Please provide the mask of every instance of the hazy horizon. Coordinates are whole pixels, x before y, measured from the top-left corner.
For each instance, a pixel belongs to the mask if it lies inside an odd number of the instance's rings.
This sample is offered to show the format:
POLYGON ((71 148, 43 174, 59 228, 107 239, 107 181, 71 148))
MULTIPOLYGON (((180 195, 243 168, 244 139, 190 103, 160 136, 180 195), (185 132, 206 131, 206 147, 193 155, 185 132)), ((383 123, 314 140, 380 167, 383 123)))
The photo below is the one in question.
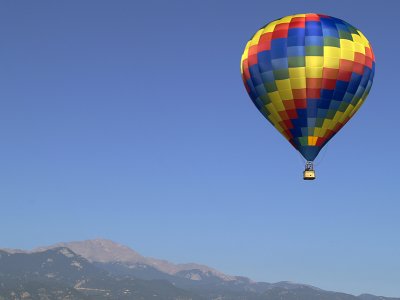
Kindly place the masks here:
POLYGON ((400 212, 398 137, 400 127, 397 112, 400 108, 396 93, 399 64, 398 51, 400 47, 396 23, 399 5, 395 2, 380 3, 365 1, 250 1, 245 3, 228 1, 121 1, 90 0, 59 2, 43 0, 36 2, 1 2, 0 17, 0 65, 0 198, 2 210, 0 221, 0 247, 28 249, 59 242, 103 237, 128 246, 146 256, 164 258, 175 263, 198 262, 230 274, 244 275, 255 280, 269 282, 290 281, 304 283, 328 290, 400 297, 400 212), (370 41, 376 56, 376 72, 370 95, 356 115, 328 144, 316 161, 316 180, 308 183, 302 180, 303 163, 296 151, 257 111, 246 92, 240 74, 240 57, 247 41, 261 26, 282 16, 307 12, 323 13, 343 19, 361 30, 370 41))

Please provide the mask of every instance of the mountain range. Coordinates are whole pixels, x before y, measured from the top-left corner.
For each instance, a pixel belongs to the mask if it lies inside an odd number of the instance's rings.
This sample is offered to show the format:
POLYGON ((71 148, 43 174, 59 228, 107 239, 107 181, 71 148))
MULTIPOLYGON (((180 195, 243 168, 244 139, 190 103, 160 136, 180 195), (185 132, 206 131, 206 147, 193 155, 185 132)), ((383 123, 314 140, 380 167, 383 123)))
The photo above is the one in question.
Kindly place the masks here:
POLYGON ((327 291, 309 285, 286 282, 270 283, 253 281, 247 277, 227 275, 217 270, 204 265, 191 263, 185 264, 175 264, 167 261, 143 256, 132 249, 109 240, 97 239, 84 241, 61 243, 28 251, 16 249, 0 249, 0 300, 134 300, 160 299, 171 300, 287 300, 400 300, 400 298, 390 298, 365 294, 357 296, 343 293, 327 291))

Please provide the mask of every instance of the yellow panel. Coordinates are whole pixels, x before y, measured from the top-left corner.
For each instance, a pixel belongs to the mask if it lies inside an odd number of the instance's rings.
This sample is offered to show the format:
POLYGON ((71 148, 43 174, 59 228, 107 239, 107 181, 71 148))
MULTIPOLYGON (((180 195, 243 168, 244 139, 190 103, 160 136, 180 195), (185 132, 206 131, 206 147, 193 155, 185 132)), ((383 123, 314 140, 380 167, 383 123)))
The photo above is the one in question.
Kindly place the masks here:
POLYGON ((245 49, 242 55, 242 62, 241 60, 242 64, 244 60, 248 58, 248 54, 251 43, 249 40, 246 45, 245 49))
POLYGON ((354 50, 354 42, 346 39, 340 39, 340 47, 341 49, 354 50))
POLYGON ((335 114, 334 119, 333 117, 333 121, 337 123, 339 121, 343 114, 343 112, 339 111, 338 110, 335 114))
POLYGON ((322 78, 323 76, 323 68, 321 67, 306 67, 306 77, 309 78, 322 78))
POLYGON ((311 146, 315 146, 317 141, 317 137, 315 136, 308 136, 308 145, 311 146))
POLYGON ((279 93, 282 100, 292 100, 294 98, 292 92, 292 90, 290 89, 286 90, 279 90, 279 93))
POLYGON ((360 43, 354 43, 354 51, 357 52, 364 54, 365 54, 365 47, 360 43))
POLYGON ((346 118, 350 115, 354 108, 354 106, 350 104, 343 113, 339 120, 337 120, 341 123, 343 123, 346 118))
POLYGON ((277 111, 284 111, 285 109, 284 104, 283 106, 282 100, 280 96, 278 91, 274 91, 276 92, 268 93, 268 95, 270 98, 272 103, 277 111))
POLYGON ((324 67, 329 68, 339 69, 339 58, 335 58, 325 57, 324 60, 324 67))
POLYGON ((364 97, 362 97, 351 112, 350 111, 349 117, 351 118, 358 110, 364 102, 366 98, 366 96, 364 97))
POLYGON ((366 38, 361 31, 357 30, 358 33, 361 39, 361 43, 365 46, 369 46, 369 42, 366 38))
POLYGON ((306 67, 322 67, 323 65, 323 57, 321 56, 307 56, 305 57, 306 67))
POLYGON ((291 89, 290 81, 289 79, 286 79, 282 80, 275 80, 276 85, 278 90, 282 90, 291 89))
POLYGON ((268 103, 270 104, 265 105, 265 107, 270 113, 270 117, 269 117, 271 121, 274 125, 278 124, 282 120, 280 116, 276 111, 276 109, 272 103, 268 103))
POLYGON ((327 129, 323 128, 319 128, 319 132, 318 136, 320 137, 324 137, 326 134, 327 129))
POLYGON ((251 41, 251 46, 257 45, 259 42, 261 36, 264 30, 263 29, 259 29, 261 30, 258 30, 251 40, 250 43, 251 41))
POLYGON ((329 57, 340 57, 341 49, 337 47, 328 46, 324 46, 324 58, 329 57))
POLYGON ((322 129, 329 129, 330 125, 332 121, 329 119, 325 119, 322 126, 322 129))
POLYGON ((353 50, 341 49, 341 59, 345 59, 347 60, 354 61, 354 52, 353 50))
POLYGON ((264 27, 263 33, 273 32, 275 28, 276 24, 277 26, 277 21, 274 21, 266 25, 266 27, 264 27))
POLYGON ((289 68, 289 76, 291 79, 294 78, 301 78, 306 76, 305 71, 305 67, 298 67, 296 68, 289 68))
POLYGON ((292 20, 293 16, 286 16, 279 20, 279 24, 288 23, 292 20))
POLYGON ((351 34, 352 36, 353 41, 357 43, 361 43, 362 45, 362 38, 357 34, 351 34))
POLYGON ((306 88, 306 77, 301 77, 303 78, 291 78, 290 80, 292 90, 293 89, 301 89, 306 88))

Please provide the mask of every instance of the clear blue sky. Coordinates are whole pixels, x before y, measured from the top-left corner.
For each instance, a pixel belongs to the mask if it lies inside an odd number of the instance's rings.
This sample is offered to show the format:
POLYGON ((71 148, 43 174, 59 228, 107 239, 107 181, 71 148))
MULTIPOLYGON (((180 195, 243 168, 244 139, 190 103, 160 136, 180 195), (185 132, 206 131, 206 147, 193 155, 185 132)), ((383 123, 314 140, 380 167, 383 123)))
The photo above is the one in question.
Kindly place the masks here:
POLYGON ((105 237, 130 246, 144 255, 163 258, 176 262, 197 262, 209 265, 228 273, 248 276, 256 280, 272 282, 287 280, 311 284, 325 289, 356 293, 366 292, 400 297, 400 261, 399 122, 400 100, 398 95, 400 62, 399 57, 398 2, 388 0, 383 6, 377 1, 104 1, 98 0, 40 1, 0 1, 0 247, 28 248, 64 241, 105 237), (301 179, 303 166, 298 154, 261 115, 251 102, 242 84, 239 67, 241 54, 246 42, 258 28, 272 20, 289 14, 305 12, 325 13, 345 20, 360 29, 372 43, 376 56, 376 75, 370 96, 357 114, 329 144, 320 156, 325 156, 317 167, 317 181, 305 182, 301 179))

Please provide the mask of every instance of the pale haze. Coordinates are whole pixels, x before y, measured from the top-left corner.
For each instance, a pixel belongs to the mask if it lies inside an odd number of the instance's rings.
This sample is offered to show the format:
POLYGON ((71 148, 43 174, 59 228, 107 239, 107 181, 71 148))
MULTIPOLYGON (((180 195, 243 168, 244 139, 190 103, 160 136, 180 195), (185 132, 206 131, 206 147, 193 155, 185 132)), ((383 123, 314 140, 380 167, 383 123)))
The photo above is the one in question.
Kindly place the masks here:
POLYGON ((0 1, 0 248, 30 249, 57 243, 98 238, 107 238, 132 248, 142 255, 180 263, 194 262, 209 266, 226 274, 246 276, 258 281, 276 282, 285 280, 309 284, 325 289, 356 294, 365 293, 400 297, 400 261, 399 122, 400 102, 398 98, 400 61, 397 19, 400 6, 396 1, 133 1, 74 0, 70 1, 0 1), (302 180, 303 163, 298 153, 259 113, 247 95, 240 76, 240 59, 247 40, 263 25, 282 16, 308 12, 323 13, 343 19, 361 30, 371 42, 376 56, 376 73, 370 95, 356 115, 328 144, 316 160, 316 180, 308 183, 302 180))

